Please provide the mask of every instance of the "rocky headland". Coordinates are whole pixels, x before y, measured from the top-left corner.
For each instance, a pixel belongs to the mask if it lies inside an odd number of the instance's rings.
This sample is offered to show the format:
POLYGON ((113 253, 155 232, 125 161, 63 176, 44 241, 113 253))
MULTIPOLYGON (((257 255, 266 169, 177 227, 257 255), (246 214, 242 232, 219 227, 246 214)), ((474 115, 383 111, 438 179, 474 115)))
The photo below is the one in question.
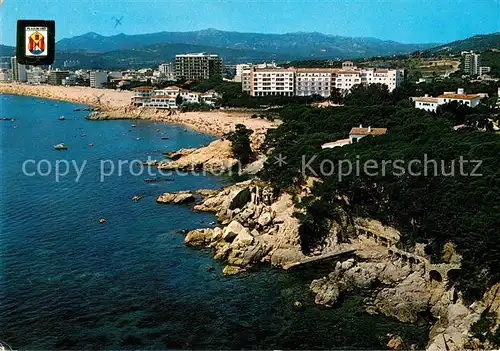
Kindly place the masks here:
POLYGON ((192 171, 204 171, 217 174, 223 173, 231 169, 238 164, 238 160, 234 158, 231 146, 231 142, 227 140, 218 139, 205 146, 198 148, 182 149, 168 154, 169 160, 163 161, 158 163, 158 169, 165 171, 177 170, 185 172, 192 171))
MULTIPOLYGON (((307 255, 303 253, 300 245, 299 222, 293 214, 297 210, 289 193, 275 194, 267 183, 254 179, 226 187, 220 190, 205 193, 203 199, 193 206, 193 210, 213 212, 219 222, 215 228, 201 228, 187 232, 184 240, 186 245, 211 248, 215 259, 225 261, 223 272, 226 276, 244 272, 257 263, 266 262, 285 269, 302 263, 319 262, 323 268, 331 266, 331 272, 322 278, 312 281, 310 288, 315 297, 315 302, 326 307, 332 307, 340 303, 344 295, 362 291, 368 296, 365 300, 366 312, 374 314, 384 314, 406 323, 433 323, 429 337, 428 349, 438 351, 494 347, 477 339, 471 332, 471 326, 488 312, 500 313, 500 283, 493 287, 481 301, 468 305, 454 286, 454 280, 459 273, 460 257, 455 253, 447 254, 448 262, 433 264, 425 254, 423 245, 417 245, 410 253, 396 248, 401 234, 395 229, 369 218, 352 218, 345 212, 338 221, 332 222, 330 232, 321 245, 307 255), (344 252, 350 249, 356 253, 348 257, 321 261, 338 252, 344 252)), ((395 335, 390 342, 390 347, 401 348, 405 341, 395 335)), ((496 330, 500 321, 498 318, 491 329, 496 330)))

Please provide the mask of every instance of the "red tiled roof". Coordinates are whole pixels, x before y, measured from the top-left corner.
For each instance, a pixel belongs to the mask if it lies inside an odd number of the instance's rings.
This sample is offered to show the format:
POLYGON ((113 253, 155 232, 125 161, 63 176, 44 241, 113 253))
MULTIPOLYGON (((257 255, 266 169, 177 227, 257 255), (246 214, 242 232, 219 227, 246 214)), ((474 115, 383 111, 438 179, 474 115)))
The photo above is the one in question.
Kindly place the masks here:
POLYGON ((140 87, 136 87, 131 90, 138 91, 142 91, 151 90, 154 88, 151 86, 138 86, 140 87))
POLYGON ((416 101, 429 102, 436 103, 438 102, 438 98, 430 97, 417 97, 413 99, 416 101))
POLYGON ((175 96, 169 95, 155 95, 151 97, 153 98, 151 99, 160 98, 175 98, 175 96))
POLYGON ((449 98, 454 99, 471 100, 480 97, 479 95, 475 94, 443 94, 438 97, 440 98, 449 98))
POLYGON ((358 128, 356 127, 351 129, 350 134, 359 135, 383 135, 387 133, 387 128, 358 128), (370 130, 370 131, 367 130, 371 129, 370 130))

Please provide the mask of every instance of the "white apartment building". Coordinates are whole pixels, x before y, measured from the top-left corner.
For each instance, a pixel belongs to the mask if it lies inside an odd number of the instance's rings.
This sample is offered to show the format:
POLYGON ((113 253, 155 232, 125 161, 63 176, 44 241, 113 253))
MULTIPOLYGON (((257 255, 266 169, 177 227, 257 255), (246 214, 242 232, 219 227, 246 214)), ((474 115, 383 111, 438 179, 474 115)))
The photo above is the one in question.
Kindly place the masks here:
POLYGON ((295 69, 279 69, 265 68, 261 69, 253 67, 250 71, 250 96, 267 96, 271 95, 294 96, 294 83, 295 69))
POLYGON ((252 65, 251 63, 246 63, 248 64, 237 64, 235 70, 235 75, 237 76, 241 76, 244 70, 248 69, 253 66, 252 65))
POLYGON ((205 102, 205 98, 210 105, 212 101, 215 103, 215 99, 219 96, 214 92, 208 92, 204 94, 187 90, 182 90, 180 87, 172 86, 162 89, 155 90, 150 86, 141 86, 132 89, 134 93, 133 97, 131 99, 131 104, 138 107, 141 106, 152 108, 163 108, 161 109, 177 108, 176 100, 178 96, 182 97, 184 103, 196 103, 205 102))
POLYGON ((109 72, 108 73, 108 77, 111 79, 122 79, 123 75, 121 71, 111 71, 109 72))
POLYGON ((170 62, 168 63, 164 63, 160 64, 158 69, 160 73, 160 77, 164 78, 169 81, 174 81, 175 79, 175 64, 170 62))
POLYGON ((396 88, 401 85, 404 79, 404 71, 397 69, 382 69, 368 68, 366 69, 361 69, 360 71, 361 83, 365 85, 374 84, 383 84, 387 86, 390 93, 396 88))
POLYGON ((295 96, 304 96, 319 95, 323 97, 329 97, 333 88, 335 87, 336 82, 335 80, 337 69, 319 68, 297 68, 295 75, 295 96))
POLYGON ((250 81, 251 69, 252 71, 251 67, 247 67, 242 70, 241 82, 242 84, 242 91, 250 94, 251 86, 250 81))
POLYGON ((401 85, 404 79, 404 70, 396 69, 387 69, 365 68, 361 69, 354 66, 351 61, 347 61, 342 64, 342 69, 328 68, 303 68, 275 69, 265 68, 261 69, 257 67, 244 68, 242 72, 242 90, 247 92, 252 96, 281 95, 291 96, 288 88, 290 85, 288 79, 293 80, 293 95, 302 96, 320 95, 324 97, 330 96, 333 89, 339 89, 342 93, 346 93, 354 86, 360 84, 385 84, 390 92, 401 85), (279 81, 277 74, 281 74, 279 81), (289 84, 282 84, 285 82, 289 84))
POLYGON ((221 97, 222 96, 213 90, 209 90, 204 93, 203 92, 200 96, 201 101, 206 104, 212 106, 216 104, 217 100, 217 99, 221 97))
POLYGON ((467 52, 463 53, 464 55, 464 71, 469 74, 473 75, 477 75, 481 73, 479 72, 480 66, 480 55, 476 54, 471 51, 472 52, 467 52))
POLYGON ((483 66, 479 67, 479 75, 483 75, 489 73, 491 71, 491 67, 489 66, 483 66))
POLYGON ((200 103, 200 97, 202 94, 198 92, 195 92, 187 90, 181 90, 179 94, 183 98, 184 102, 189 103, 200 103))
POLYGON ((144 106, 144 104, 150 102, 151 98, 153 94, 153 87, 149 86, 141 86, 139 87, 134 88, 131 90, 135 93, 134 94, 131 99, 131 101, 132 105, 137 106, 144 106))
POLYGON ((12 80, 12 77, 11 70, 3 70, 1 71, 0 72, 0 82, 8 82, 12 80))
POLYGON ((95 88, 101 88, 105 87, 108 81, 108 76, 107 72, 99 71, 91 71, 90 74, 90 87, 95 88))
POLYGON ((77 78, 76 74, 72 73, 70 73, 66 78, 62 79, 61 84, 64 85, 76 85, 77 78))
POLYGON ((31 70, 27 71, 27 82, 30 84, 38 85, 43 83, 47 83, 48 79, 48 75, 47 72, 39 68, 32 68, 31 70))
POLYGON ((21 64, 18 64, 17 59, 17 57, 13 56, 15 57, 11 57, 12 81, 25 82, 27 82, 27 77, 26 66, 21 64))
POLYGON ((152 108, 163 109, 167 109, 176 108, 178 107, 176 103, 176 96, 172 95, 155 95, 151 97, 151 99, 147 102, 145 102, 143 106, 152 108))
POLYGON ((171 86, 161 89, 157 89, 153 91, 153 95, 172 95, 176 96, 180 93, 182 89, 176 86, 171 86))
POLYGON ((347 92, 355 85, 361 84, 361 72, 354 70, 342 70, 337 72, 335 80, 335 87, 342 92, 347 92))
MULTIPOLYGON (((243 72, 249 70, 252 65, 253 64, 237 64, 235 68, 235 76, 233 80, 236 82, 242 82, 243 78, 243 72)), ((249 71, 248 72, 249 74, 249 71)))

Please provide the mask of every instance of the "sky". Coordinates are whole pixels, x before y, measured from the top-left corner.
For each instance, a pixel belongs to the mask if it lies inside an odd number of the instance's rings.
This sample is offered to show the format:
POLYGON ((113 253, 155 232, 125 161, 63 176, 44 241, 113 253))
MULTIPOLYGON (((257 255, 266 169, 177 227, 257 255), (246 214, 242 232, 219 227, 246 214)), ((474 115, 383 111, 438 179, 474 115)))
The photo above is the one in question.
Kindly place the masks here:
POLYGON ((0 44, 15 46, 16 20, 21 19, 52 19, 56 21, 56 40, 79 35, 92 31, 107 36, 121 33, 130 34, 139 34, 163 31, 190 31, 211 28, 232 31, 267 33, 316 32, 345 36, 370 37, 407 43, 444 43, 469 37, 473 35, 500 32, 500 0, 77 0, 2 0, 0 7, 0 44), (115 27, 117 17, 123 23, 115 27))

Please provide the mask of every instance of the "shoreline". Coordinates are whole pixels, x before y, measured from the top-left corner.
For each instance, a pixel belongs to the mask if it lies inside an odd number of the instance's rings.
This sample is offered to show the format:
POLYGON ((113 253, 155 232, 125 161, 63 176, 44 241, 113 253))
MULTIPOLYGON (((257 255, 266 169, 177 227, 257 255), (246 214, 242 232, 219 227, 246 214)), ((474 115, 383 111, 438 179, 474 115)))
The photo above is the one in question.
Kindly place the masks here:
POLYGON ((100 117, 90 118, 95 120, 102 119, 140 119, 161 122, 180 124, 187 126, 197 131, 220 137, 233 130, 237 124, 243 124, 254 131, 251 138, 253 143, 257 145, 263 141, 268 129, 278 127, 277 123, 257 118, 251 118, 252 112, 244 112, 219 110, 199 112, 186 112, 182 113, 175 110, 161 110, 131 107, 130 103, 133 93, 129 91, 118 91, 107 89, 96 89, 88 87, 40 85, 33 85, 13 83, 0 83, 0 93, 36 97, 87 105, 100 108, 102 113, 100 117))

